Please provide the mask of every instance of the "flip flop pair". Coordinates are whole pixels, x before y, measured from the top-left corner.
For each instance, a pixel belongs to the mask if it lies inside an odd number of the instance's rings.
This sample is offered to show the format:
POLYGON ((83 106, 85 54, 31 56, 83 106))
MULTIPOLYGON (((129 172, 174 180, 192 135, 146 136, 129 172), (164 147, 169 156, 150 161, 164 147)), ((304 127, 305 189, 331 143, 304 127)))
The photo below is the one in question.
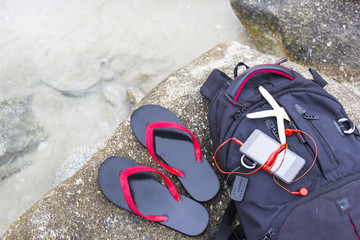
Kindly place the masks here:
MULTIPOLYGON (((154 221, 188 235, 193 236, 201 234, 207 227, 209 220, 208 212, 201 204, 187 197, 180 195, 171 181, 161 172, 153 168, 139 165, 130 159, 118 157, 110 157, 104 161, 99 170, 99 184, 102 191, 109 200, 118 206, 151 221, 154 221), (163 178, 168 189, 152 178, 149 172, 157 173, 163 178)), ((167 171, 177 176, 184 187, 192 198, 200 202, 209 200, 215 196, 219 190, 220 186, 218 178, 209 164, 201 153, 199 144, 194 136, 171 111, 156 105, 147 105, 136 110, 131 117, 131 126, 135 135, 142 144, 147 147, 149 153, 156 162, 167 171), (156 156, 160 156, 165 163, 158 160, 156 156)))

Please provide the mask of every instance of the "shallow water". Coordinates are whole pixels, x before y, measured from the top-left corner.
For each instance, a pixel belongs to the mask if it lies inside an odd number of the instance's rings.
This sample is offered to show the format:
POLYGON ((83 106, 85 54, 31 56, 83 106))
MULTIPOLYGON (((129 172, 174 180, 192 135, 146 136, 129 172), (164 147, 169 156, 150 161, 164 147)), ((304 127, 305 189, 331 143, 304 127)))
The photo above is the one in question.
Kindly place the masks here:
POLYGON ((0 87, 0 102, 10 98, 33 95, 32 109, 35 121, 43 127, 48 136, 35 151, 22 157, 17 160, 23 169, 0 182, 0 237, 12 222, 53 187, 56 171, 66 159, 87 158, 109 138, 119 123, 128 113, 131 106, 125 98, 126 89, 136 89, 143 93, 147 92, 168 75, 219 43, 228 40, 237 40, 249 45, 248 40, 243 28, 233 12, 228 1, 219 0, 193 1, 189 0, 177 1, 144 0, 122 1, 110 0, 88 1, 82 0, 65 2, 58 0, 49 1, 43 0, 3 0, 0 12, 0 87))

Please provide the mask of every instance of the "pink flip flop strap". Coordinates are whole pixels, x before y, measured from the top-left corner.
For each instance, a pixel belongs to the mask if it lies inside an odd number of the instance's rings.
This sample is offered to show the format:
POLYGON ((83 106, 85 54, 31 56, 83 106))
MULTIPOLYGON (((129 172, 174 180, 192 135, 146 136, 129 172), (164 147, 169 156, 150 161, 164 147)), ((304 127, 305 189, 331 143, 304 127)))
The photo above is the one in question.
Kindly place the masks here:
POLYGON ((141 172, 152 172, 157 173, 162 177, 166 184, 171 194, 174 198, 175 200, 179 202, 180 201, 180 197, 178 192, 176 188, 169 178, 166 175, 159 171, 153 168, 146 166, 133 166, 135 167, 130 167, 124 170, 120 173, 120 182, 123 193, 126 201, 130 209, 136 214, 148 220, 157 222, 161 222, 165 221, 169 218, 168 217, 159 215, 144 215, 140 213, 135 204, 132 197, 128 181, 128 177, 133 174, 135 174, 141 172))
POLYGON ((178 129, 190 134, 191 137, 193 142, 195 154, 196 158, 198 162, 201 162, 202 158, 202 156, 200 146, 196 138, 195 137, 188 129, 181 125, 173 122, 161 121, 157 121, 159 122, 153 122, 147 125, 146 130, 146 146, 148 150, 149 153, 156 162, 165 169, 169 172, 177 176, 181 177, 186 176, 181 171, 177 169, 163 163, 158 160, 154 151, 154 142, 153 131, 156 129, 167 128, 178 129))

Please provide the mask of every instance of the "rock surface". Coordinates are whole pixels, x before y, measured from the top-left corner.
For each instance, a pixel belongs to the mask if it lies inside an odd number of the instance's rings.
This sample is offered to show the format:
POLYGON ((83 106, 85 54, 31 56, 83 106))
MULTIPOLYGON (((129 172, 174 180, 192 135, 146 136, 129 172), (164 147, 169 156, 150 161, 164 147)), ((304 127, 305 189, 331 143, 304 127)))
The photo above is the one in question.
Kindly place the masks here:
POLYGON ((55 187, 67 179, 72 176, 90 159, 105 145, 104 141, 100 141, 100 142, 93 146, 87 146, 78 148, 74 150, 60 166, 56 171, 54 179, 51 187, 55 187))
MULTIPOLYGON (((97 183, 98 168, 106 158, 115 155, 123 156, 136 160, 139 164, 146 165, 160 169, 151 158, 144 147, 137 141, 131 131, 129 120, 131 114, 120 124, 111 138, 106 142, 105 147, 98 152, 72 177, 68 179, 47 194, 15 222, 11 226, 1 239, 206 239, 209 231, 219 224, 220 219, 229 200, 226 186, 220 173, 216 171, 221 180, 222 186, 218 195, 212 200, 204 204, 210 214, 211 220, 208 227, 204 233, 197 237, 188 237, 156 223, 150 222, 123 210, 110 203, 102 194, 97 183)), ((237 62, 244 61, 250 66, 265 63, 271 63, 276 61, 277 57, 260 53, 236 42, 230 42, 218 45, 183 68, 172 74, 149 93, 134 109, 146 104, 156 104, 164 106, 174 112, 198 139, 204 154, 213 166, 212 156, 213 152, 208 128, 207 115, 209 104, 200 94, 199 89, 212 70, 217 68, 232 76, 233 68, 237 62)), ((329 83, 327 90, 331 92, 343 103, 352 119, 358 120, 360 112, 358 103, 359 97, 343 86, 333 80, 326 78, 329 83)), ((310 78, 306 68, 293 63, 286 63, 287 66, 296 70, 310 78)), ((176 179, 171 177, 181 194, 186 194, 176 179)))
POLYGON ((32 111, 32 96, 26 96, 28 97, 14 98, 0 102, 0 180, 18 171, 26 164, 17 162, 18 158, 35 150, 41 142, 46 139, 47 135, 42 127, 37 122, 32 111))
POLYGON ((360 1, 343 0, 339 1, 335 0, 306 0, 302 1, 280 0, 267 1, 263 0, 231 0, 232 6, 236 14, 249 33, 255 44, 260 51, 287 57, 291 60, 303 64, 317 68, 323 72, 327 72, 329 76, 333 76, 336 81, 360 81, 360 1))
POLYGON ((134 88, 130 88, 126 89, 126 99, 130 104, 134 105, 140 102, 144 95, 141 91, 140 89, 134 88))

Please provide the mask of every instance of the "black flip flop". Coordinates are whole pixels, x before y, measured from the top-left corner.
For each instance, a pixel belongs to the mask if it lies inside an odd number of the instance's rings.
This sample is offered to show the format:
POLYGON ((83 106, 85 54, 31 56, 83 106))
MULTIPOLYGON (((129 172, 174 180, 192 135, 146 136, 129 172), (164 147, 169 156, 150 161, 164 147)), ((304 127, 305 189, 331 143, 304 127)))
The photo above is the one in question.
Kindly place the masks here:
POLYGON ((219 180, 212 168, 205 158, 201 153, 200 147, 196 139, 177 117, 174 113, 163 107, 156 105, 146 105, 136 110, 131 117, 131 126, 134 133, 137 138, 148 150, 153 159, 159 163, 164 169, 177 176, 184 187, 191 196, 196 200, 200 202, 208 201, 218 193, 220 186, 219 180), (166 164, 159 161, 155 155, 159 155, 166 164))
POLYGON ((148 220, 157 222, 187 235, 194 236, 201 234, 207 227, 209 220, 209 216, 207 211, 202 205, 195 201, 179 194, 169 178, 159 171, 153 168, 139 165, 135 162, 127 158, 117 157, 110 157, 104 161, 99 169, 98 181, 102 192, 109 200, 118 206, 128 211, 136 214, 148 220), (160 174, 164 180, 168 188, 165 187, 151 176, 148 172, 154 172, 160 174))

